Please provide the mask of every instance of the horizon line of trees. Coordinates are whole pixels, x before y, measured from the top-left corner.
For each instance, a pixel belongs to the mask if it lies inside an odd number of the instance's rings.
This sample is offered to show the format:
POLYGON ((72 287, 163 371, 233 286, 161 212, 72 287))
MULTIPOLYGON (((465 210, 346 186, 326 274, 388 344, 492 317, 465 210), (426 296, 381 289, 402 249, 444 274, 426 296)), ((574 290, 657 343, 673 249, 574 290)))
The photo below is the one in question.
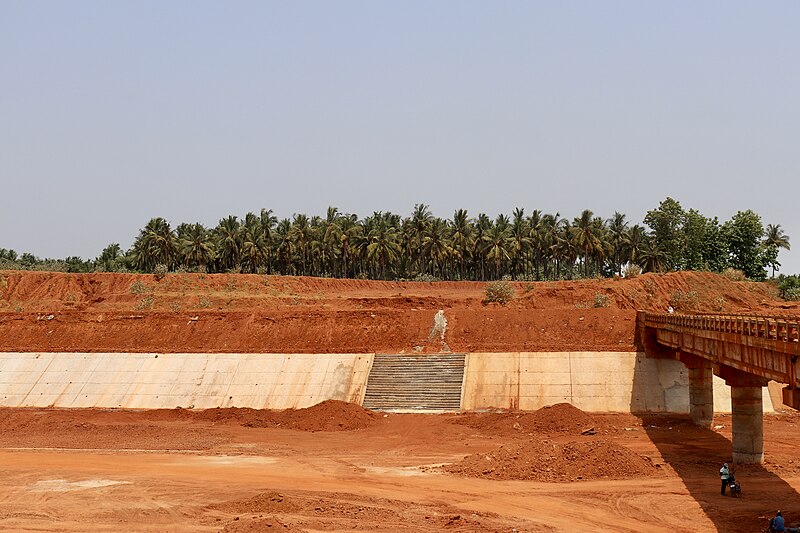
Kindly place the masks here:
POLYGON ((212 228, 196 223, 182 223, 174 228, 161 217, 153 218, 141 229, 131 248, 124 252, 118 243, 109 244, 94 261, 71 256, 63 260, 42 259, 0 248, 0 268, 12 268, 87 272, 91 271, 164 273, 170 271, 209 272, 234 272, 372 279, 462 280, 556 280, 621 275, 628 265, 636 265, 646 272, 701 270, 720 272, 728 268, 740 269, 748 279, 761 280, 780 266, 778 255, 781 249, 790 250, 789 238, 779 224, 764 226, 760 216, 752 210, 740 211, 725 223, 705 216, 694 209, 685 210, 678 201, 668 197, 644 217, 643 225, 630 223, 624 214, 617 212, 607 220, 586 209, 573 219, 535 209, 528 215, 522 207, 493 219, 483 213, 472 219, 465 209, 457 209, 450 220, 434 216, 426 204, 417 204, 409 217, 378 211, 362 219, 329 206, 325 217, 300 214, 279 220, 270 209, 247 213, 243 219, 229 215, 212 228))

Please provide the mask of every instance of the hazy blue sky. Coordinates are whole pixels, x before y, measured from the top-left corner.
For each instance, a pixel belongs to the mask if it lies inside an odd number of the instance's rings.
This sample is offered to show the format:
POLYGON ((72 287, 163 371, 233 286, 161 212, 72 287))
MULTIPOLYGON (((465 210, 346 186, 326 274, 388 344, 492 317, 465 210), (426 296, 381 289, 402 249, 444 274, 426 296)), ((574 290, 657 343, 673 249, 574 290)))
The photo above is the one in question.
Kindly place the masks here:
POLYGON ((457 207, 493 215, 520 207, 560 212, 571 219, 586 207, 607 218, 617 209, 636 222, 668 195, 706 215, 727 219, 738 210, 753 209, 768 223, 781 223, 796 249, 780 253, 784 273, 800 272, 800 1, 647 2, 327 1, 243 2, 0 1, 0 246, 50 257, 94 257, 111 241, 127 248, 150 217, 214 225, 223 216, 271 208, 282 218, 297 212, 322 215, 329 204, 363 216, 379 210, 408 215, 415 203, 428 203, 436 216, 450 217, 457 207))

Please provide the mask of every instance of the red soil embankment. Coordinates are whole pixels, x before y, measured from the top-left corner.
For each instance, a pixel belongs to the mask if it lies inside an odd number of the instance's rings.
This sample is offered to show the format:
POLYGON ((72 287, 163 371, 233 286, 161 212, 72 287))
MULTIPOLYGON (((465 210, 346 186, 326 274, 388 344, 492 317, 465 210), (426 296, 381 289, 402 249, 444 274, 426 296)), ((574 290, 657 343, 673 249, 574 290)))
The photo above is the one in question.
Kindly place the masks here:
POLYGON ((610 279, 553 282, 513 283, 516 297, 506 306, 484 303, 485 282, 418 283, 223 274, 170 274, 158 279, 151 275, 121 274, 76 274, 0 271, 0 351, 315 353, 482 351, 632 351, 636 309, 664 310, 672 303, 679 311, 775 314, 800 311, 798 306, 778 301, 770 284, 737 282, 709 273, 648 274, 630 280, 610 279), (431 333, 435 312, 443 310, 449 323, 443 340, 431 333))

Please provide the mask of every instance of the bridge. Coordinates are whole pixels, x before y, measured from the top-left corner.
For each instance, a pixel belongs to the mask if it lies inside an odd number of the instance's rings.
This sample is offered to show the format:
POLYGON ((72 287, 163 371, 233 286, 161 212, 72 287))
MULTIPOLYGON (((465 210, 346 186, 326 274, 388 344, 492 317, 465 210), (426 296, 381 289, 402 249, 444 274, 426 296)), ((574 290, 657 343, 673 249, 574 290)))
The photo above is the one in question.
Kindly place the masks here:
POLYGON ((788 317, 730 315, 688 315, 639 312, 637 318, 637 345, 648 357, 674 359, 685 363, 689 374, 690 413, 694 423, 704 427, 710 427, 713 415, 713 375, 720 376, 731 388, 733 461, 739 463, 760 463, 763 459, 763 422, 762 389, 771 380, 784 384, 783 395, 784 405, 800 410, 800 374, 798 370, 798 356, 800 352, 800 319, 788 317))

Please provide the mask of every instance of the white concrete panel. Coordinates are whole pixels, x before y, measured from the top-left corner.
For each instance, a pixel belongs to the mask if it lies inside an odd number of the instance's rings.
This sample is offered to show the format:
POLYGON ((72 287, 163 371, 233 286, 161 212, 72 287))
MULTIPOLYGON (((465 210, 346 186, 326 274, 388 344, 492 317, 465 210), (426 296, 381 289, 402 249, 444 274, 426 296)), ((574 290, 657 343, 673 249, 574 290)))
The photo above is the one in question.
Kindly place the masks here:
POLYGON ((469 354, 466 371, 463 407, 468 410, 497 407, 531 409, 564 401, 572 403, 585 411, 660 412, 688 412, 688 376, 683 365, 675 361, 654 360, 632 352, 558 352, 533 353, 524 352, 500 354, 469 354))
POLYGON ((207 408, 230 406, 279 409, 309 406, 328 399, 362 400, 373 355, 369 354, 35 354, 5 354, 0 354, 0 406, 165 408, 182 407, 207 408))

